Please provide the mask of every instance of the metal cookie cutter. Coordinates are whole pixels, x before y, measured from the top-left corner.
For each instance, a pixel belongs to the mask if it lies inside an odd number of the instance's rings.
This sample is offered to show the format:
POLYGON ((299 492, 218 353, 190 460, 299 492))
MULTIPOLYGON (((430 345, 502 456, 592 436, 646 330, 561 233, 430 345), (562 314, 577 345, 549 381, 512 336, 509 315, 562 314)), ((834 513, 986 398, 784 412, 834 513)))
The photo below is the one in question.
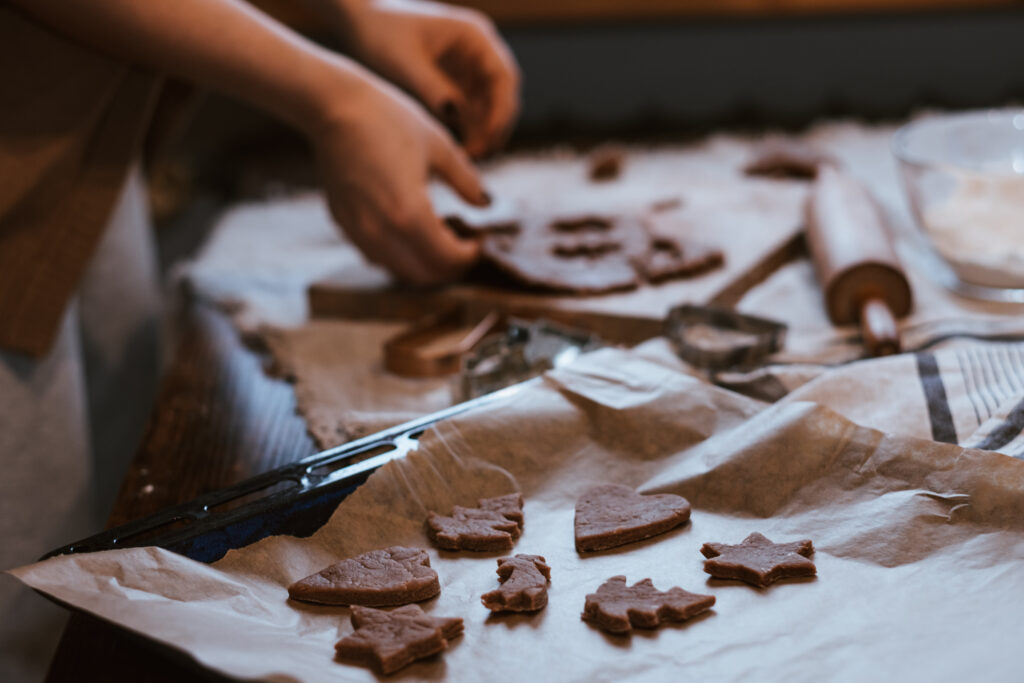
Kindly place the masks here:
POLYGON ((474 321, 469 319, 462 307, 454 307, 439 314, 426 316, 384 344, 384 365, 390 371, 400 376, 418 378, 439 377, 458 373, 462 366, 463 357, 477 346, 487 335, 500 329, 504 324, 503 316, 493 311, 474 321))
POLYGON ((466 355, 456 390, 459 400, 469 400, 526 380, 570 362, 582 353, 601 347, 604 343, 595 335, 581 330, 552 323, 543 319, 531 321, 510 318, 503 334, 491 335, 472 352, 466 355))
POLYGON ((675 306, 669 313, 665 322, 665 335, 673 344, 679 356, 694 367, 714 371, 754 366, 782 348, 785 339, 786 325, 772 320, 738 313, 728 309, 691 305, 675 306))

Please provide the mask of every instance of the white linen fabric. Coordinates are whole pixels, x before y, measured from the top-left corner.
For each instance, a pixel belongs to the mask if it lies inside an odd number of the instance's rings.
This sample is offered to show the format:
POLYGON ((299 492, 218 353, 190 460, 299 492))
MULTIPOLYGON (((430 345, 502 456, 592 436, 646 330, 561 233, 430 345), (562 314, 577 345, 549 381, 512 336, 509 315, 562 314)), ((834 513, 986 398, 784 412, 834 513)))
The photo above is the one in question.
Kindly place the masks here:
MULTIPOLYGON (((47 551, 102 529, 124 472, 142 434, 155 394, 159 365, 159 316, 160 300, 155 253, 141 173, 131 173, 78 294, 67 310, 57 342, 47 356, 37 360, 0 351, 0 568, 5 569, 36 560, 47 551)), ((5 575, 0 575, 0 678, 8 683, 42 680, 68 614, 5 575)))

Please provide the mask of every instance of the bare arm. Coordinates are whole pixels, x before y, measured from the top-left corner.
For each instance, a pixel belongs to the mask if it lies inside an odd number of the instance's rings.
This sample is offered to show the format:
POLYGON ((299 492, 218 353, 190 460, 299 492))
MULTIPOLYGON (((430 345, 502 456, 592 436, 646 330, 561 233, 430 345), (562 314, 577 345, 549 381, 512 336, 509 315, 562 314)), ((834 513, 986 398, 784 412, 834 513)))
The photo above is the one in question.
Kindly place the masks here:
POLYGON ((275 114, 305 131, 315 127, 333 105, 326 91, 356 89, 367 76, 361 66, 321 48, 240 0, 37 0, 12 0, 18 7, 52 29, 105 52, 243 99, 275 114))
POLYGON ((319 47, 239 0, 13 0, 14 4, 51 29, 116 56, 160 70, 234 96, 273 113, 305 132, 314 145, 332 214, 368 258, 415 283, 430 283, 453 278, 476 258, 477 245, 457 239, 434 214, 426 190, 429 174, 438 173, 471 203, 486 203, 486 194, 471 163, 439 125, 407 96, 350 60, 319 47))
POLYGON ((480 156, 500 148, 517 117, 519 106, 519 70, 514 57, 489 19, 479 11, 426 0, 301 0, 342 39, 351 55, 386 78, 411 92, 438 118, 460 132, 465 147, 472 156, 480 156))

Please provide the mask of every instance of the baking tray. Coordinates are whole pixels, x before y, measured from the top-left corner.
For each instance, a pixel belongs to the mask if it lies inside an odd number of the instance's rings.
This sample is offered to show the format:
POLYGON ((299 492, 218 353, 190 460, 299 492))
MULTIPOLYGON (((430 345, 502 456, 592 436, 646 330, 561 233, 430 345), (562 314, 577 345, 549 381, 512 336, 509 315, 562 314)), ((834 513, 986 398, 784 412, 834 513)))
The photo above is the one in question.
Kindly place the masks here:
POLYGON ((268 536, 285 534, 303 537, 311 535, 325 523, 341 501, 367 479, 371 473, 388 462, 401 458, 415 448, 418 439, 427 429, 445 419, 511 396, 535 380, 529 380, 468 401, 377 433, 318 453, 226 488, 200 496, 190 501, 53 550, 40 559, 59 555, 144 546, 158 546, 204 563, 214 562, 230 550, 245 546, 268 536))

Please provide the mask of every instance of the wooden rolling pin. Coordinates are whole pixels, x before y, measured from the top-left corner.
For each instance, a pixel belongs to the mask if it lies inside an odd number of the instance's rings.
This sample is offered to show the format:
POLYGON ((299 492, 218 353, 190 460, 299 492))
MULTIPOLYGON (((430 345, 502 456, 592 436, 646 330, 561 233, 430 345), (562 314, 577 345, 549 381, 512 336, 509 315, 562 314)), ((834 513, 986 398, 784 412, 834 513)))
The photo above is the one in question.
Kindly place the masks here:
POLYGON ((807 240, 824 293, 827 311, 834 325, 860 324, 866 349, 873 357, 898 353, 901 348, 900 335, 896 320, 908 314, 912 306, 912 295, 909 283, 900 265, 878 207, 869 192, 855 180, 834 166, 828 164, 820 166, 807 203, 807 240))

